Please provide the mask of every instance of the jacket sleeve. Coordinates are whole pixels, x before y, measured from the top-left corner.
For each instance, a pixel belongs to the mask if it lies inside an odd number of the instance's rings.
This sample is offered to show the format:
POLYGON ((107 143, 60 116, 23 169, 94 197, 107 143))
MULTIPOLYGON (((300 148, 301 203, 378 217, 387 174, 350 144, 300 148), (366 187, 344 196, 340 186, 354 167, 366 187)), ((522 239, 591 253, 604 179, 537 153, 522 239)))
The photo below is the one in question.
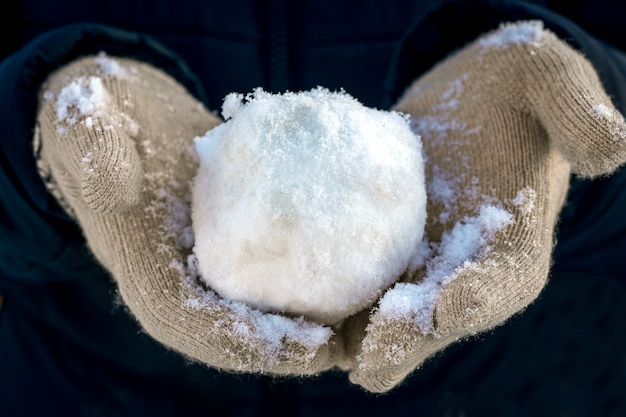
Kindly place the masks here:
MULTIPOLYGON (((501 23, 522 20, 540 20, 559 37, 584 54, 594 66, 600 77, 606 90, 622 114, 626 114, 626 53, 591 35, 574 22, 563 16, 534 3, 518 1, 475 0, 471 1, 447 1, 425 14, 417 16, 398 49, 385 81, 386 105, 393 104, 412 81, 446 56, 486 32, 497 28, 501 23)), ((626 170, 622 169, 611 176, 591 181, 572 178, 567 204, 561 213, 553 256, 552 274, 577 272, 626 281, 619 260, 626 251, 626 195, 626 170)))
POLYGON ((0 64, 0 290, 17 282, 39 282, 77 279, 103 273, 88 252, 79 227, 67 216, 48 192, 37 171, 32 142, 39 87, 50 72, 80 56, 104 52, 110 55, 126 56, 145 61, 166 71, 177 79, 200 100, 206 102, 206 96, 198 79, 178 56, 148 36, 96 24, 75 24, 44 33, 4 59, 0 64))

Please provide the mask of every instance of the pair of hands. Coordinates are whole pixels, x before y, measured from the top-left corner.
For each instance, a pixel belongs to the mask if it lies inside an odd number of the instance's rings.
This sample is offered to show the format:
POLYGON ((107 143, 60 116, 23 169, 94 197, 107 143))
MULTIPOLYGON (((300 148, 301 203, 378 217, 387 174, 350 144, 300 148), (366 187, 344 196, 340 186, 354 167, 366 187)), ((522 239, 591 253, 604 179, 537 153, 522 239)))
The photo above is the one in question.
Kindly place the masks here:
POLYGON ((626 126, 604 91, 592 66, 580 55, 535 22, 521 22, 487 34, 436 66, 409 88, 394 109, 410 115, 424 145, 429 201, 423 255, 375 307, 349 318, 335 330, 302 320, 257 312, 244 305, 224 300, 198 285, 191 256, 189 185, 198 167, 190 139, 221 123, 173 80, 145 64, 122 59, 88 58, 76 61, 51 76, 43 89, 36 138, 41 144, 39 160, 52 192, 81 226, 94 256, 112 273, 124 301, 148 334, 192 359, 225 370, 286 375, 311 375, 337 366, 349 372, 351 381, 371 391, 382 392, 392 389, 427 358, 460 338, 494 327, 532 302, 543 288, 548 274, 555 226, 567 191, 570 172, 589 177, 611 173, 626 160, 626 126), (468 250, 467 235, 474 239, 468 250))

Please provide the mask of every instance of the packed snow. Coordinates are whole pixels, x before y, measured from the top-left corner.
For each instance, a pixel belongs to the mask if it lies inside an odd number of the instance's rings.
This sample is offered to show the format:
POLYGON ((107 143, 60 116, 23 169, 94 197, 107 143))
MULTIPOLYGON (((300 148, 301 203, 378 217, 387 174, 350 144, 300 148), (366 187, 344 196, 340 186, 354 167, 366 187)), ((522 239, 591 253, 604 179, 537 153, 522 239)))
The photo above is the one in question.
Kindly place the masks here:
POLYGON ((109 95, 104 86, 100 77, 92 76, 87 77, 81 77, 71 82, 62 89, 56 102, 56 110, 58 121, 64 121, 71 125, 75 124, 81 117, 91 120, 89 117, 98 115, 107 107, 110 100, 109 95))
POLYGON ((299 93, 271 94, 259 89, 247 96, 232 93, 224 100, 223 115, 226 121, 195 141, 201 165, 193 187, 192 214, 196 254, 200 275, 207 285, 226 298, 246 303, 262 311, 285 312, 332 324, 373 304, 385 289, 403 273, 422 237, 426 218, 426 200, 421 143, 403 114, 367 108, 346 93, 319 88, 299 93))
POLYGON ((429 242, 425 240, 416 255, 410 269, 425 268, 426 273, 419 283, 399 283, 384 294, 379 303, 378 308, 379 313, 387 319, 402 317, 411 318, 424 334, 432 332, 432 317, 434 308, 440 292, 444 285, 453 280, 462 268, 466 268, 473 262, 477 261, 489 252, 489 243, 493 238, 496 232, 512 222, 512 214, 500 207, 492 205, 482 205, 477 216, 469 216, 456 222, 452 229, 444 233, 440 242, 429 242))

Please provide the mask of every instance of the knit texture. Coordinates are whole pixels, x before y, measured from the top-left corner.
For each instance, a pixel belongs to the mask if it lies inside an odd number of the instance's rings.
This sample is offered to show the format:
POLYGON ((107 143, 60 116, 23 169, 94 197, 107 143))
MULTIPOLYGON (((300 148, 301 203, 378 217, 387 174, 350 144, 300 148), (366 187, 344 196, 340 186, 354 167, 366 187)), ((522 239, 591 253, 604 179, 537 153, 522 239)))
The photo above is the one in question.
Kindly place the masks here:
MULTIPOLYGON (((485 35, 441 62, 407 89, 394 109, 411 115, 417 133, 421 135, 425 152, 427 182, 433 187, 443 177, 453 182, 460 191, 453 200, 443 201, 429 194, 426 240, 437 243, 462 218, 474 215, 485 201, 499 205, 512 214, 512 221, 489 241, 489 251, 478 260, 461 265, 444 281, 430 318, 433 330, 425 332, 411 315, 390 317, 377 309, 354 316, 344 327, 347 348, 355 359, 349 379, 370 391, 385 392, 396 386, 425 360, 455 341, 495 327, 522 310, 537 298, 548 279, 559 211, 564 203, 571 171, 586 178, 610 174, 626 161, 626 125, 606 94, 595 71, 586 59, 536 22, 520 22, 506 25, 485 35)), ((402 277, 405 282, 418 283, 424 278, 424 269, 402 277)))
POLYGON ((92 254, 111 274, 127 307, 150 336, 191 359, 224 370, 273 374, 305 375, 317 373, 333 365, 331 330, 305 322, 254 313, 242 306, 227 302, 196 282, 192 262, 188 262, 193 242, 181 227, 189 223, 190 182, 196 174, 198 163, 192 140, 221 122, 209 112, 172 78, 147 64, 126 59, 97 56, 79 59, 51 75, 42 89, 35 137, 42 176, 48 179, 48 187, 80 225, 92 254))

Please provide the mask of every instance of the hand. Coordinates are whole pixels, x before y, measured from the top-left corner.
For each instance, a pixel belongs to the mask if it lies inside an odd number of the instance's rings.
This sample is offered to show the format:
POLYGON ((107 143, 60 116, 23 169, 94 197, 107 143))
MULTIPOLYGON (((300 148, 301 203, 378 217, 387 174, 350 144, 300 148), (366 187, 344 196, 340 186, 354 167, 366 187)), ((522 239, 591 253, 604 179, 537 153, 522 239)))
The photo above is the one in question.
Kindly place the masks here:
POLYGON ((39 160, 51 191, 81 226, 90 249, 99 262, 109 271, 117 283, 122 299, 147 333, 165 345, 194 360, 225 370, 279 374, 314 374, 333 366, 333 343, 331 329, 310 323, 255 311, 242 304, 228 302, 198 284, 192 256, 193 236, 190 225, 190 184, 199 165, 193 147, 193 137, 203 134, 220 122, 170 77, 146 64, 129 60, 99 56, 80 59, 63 68, 51 76, 43 88, 36 137, 41 144, 39 160))
POLYGON ((416 131, 422 138, 426 160, 428 215, 424 242, 409 272, 380 299, 377 308, 353 317, 343 327, 348 350, 354 359, 349 379, 370 391, 383 392, 393 388, 426 359, 457 340, 497 326, 530 304, 544 287, 549 273, 555 226, 568 189, 570 172, 586 178, 610 174, 626 161, 626 125, 606 94, 594 70, 584 57, 544 29, 539 21, 505 25, 482 37, 442 62, 410 86, 394 109, 411 115, 416 131))

